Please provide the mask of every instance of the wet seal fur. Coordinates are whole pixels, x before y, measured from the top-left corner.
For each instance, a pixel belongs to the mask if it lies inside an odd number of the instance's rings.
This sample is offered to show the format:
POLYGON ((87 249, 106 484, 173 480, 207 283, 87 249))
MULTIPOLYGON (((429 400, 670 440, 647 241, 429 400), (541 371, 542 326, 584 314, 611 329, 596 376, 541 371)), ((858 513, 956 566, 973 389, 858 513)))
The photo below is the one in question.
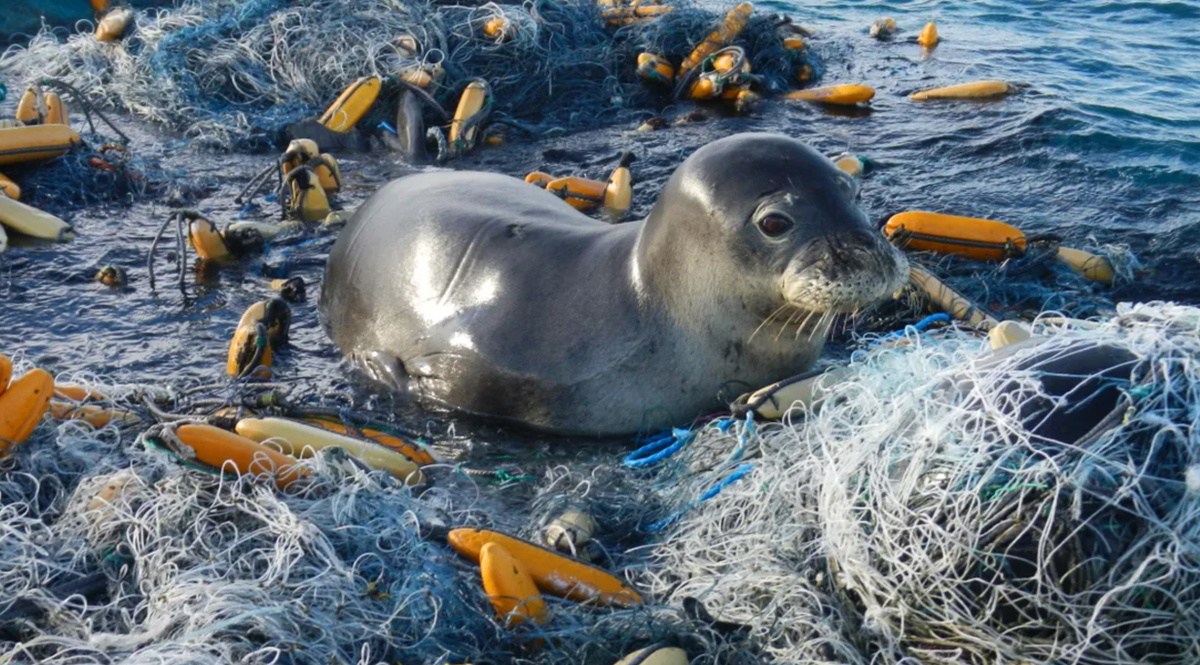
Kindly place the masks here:
POLYGON ((322 319, 334 342, 378 379, 415 395, 419 400, 569 434, 621 434, 682 423, 725 407, 721 398, 807 370, 819 356, 833 315, 857 311, 897 291, 908 278, 907 260, 870 225, 854 202, 858 186, 827 159, 799 141, 775 134, 739 134, 710 143, 690 156, 670 178, 647 220, 613 226, 584 216, 554 195, 507 176, 465 172, 425 173, 403 177, 384 186, 359 209, 341 233, 328 259, 321 298, 322 319))

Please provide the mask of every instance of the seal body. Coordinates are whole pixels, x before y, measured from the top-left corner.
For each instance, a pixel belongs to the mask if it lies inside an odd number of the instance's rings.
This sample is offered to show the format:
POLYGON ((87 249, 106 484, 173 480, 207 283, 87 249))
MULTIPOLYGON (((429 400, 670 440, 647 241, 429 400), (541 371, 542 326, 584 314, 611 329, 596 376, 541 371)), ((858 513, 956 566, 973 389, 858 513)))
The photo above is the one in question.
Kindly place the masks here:
POLYGON ((735 394, 808 369, 821 352, 827 328, 836 314, 854 312, 892 293, 907 279, 907 262, 869 224, 854 204, 855 182, 802 142, 776 135, 742 134, 711 143, 693 154, 671 177, 647 220, 613 226, 584 216, 554 195, 509 177, 485 173, 445 172, 411 175, 385 185, 357 211, 337 240, 327 264, 321 299, 322 320, 334 341, 379 379, 429 401, 478 414, 514 420, 538 428, 576 434, 620 434, 678 424, 719 409, 735 394))

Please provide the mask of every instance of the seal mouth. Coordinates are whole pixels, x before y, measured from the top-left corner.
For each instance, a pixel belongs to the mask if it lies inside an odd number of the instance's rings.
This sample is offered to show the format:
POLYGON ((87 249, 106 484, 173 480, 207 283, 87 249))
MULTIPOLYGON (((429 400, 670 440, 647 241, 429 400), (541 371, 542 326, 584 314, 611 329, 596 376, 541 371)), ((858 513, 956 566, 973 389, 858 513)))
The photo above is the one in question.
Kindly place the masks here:
POLYGON ((908 260, 899 250, 875 234, 857 233, 817 238, 805 244, 790 263, 784 275, 783 296, 787 303, 794 308, 822 314, 854 314, 885 299, 900 290, 907 281, 909 272, 908 260))

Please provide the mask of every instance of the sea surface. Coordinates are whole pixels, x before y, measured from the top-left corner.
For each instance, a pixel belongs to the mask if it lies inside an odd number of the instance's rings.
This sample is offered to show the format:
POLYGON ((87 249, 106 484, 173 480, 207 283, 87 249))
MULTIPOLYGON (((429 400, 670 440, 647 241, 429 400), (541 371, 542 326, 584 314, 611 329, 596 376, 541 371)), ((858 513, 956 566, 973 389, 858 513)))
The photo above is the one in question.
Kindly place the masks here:
MULTIPOLYGON (((1030 233, 1059 233, 1075 246, 1125 245, 1141 263, 1135 279, 1112 290, 1088 285, 1071 297, 1104 301, 1164 299, 1200 303, 1200 30, 1200 1, 1019 0, 959 2, 856 2, 821 0, 792 3, 767 0, 757 8, 784 13, 817 32, 810 42, 822 62, 822 83, 865 83, 878 91, 869 109, 846 113, 776 99, 764 103, 750 118, 718 117, 648 134, 625 124, 547 139, 512 138, 503 148, 482 148, 448 166, 523 175, 532 169, 605 178, 623 149, 635 151, 635 216, 645 215, 670 171, 692 150, 718 137, 741 131, 775 131, 800 137, 829 155, 849 150, 876 164, 863 186, 862 205, 879 222, 901 210, 920 209, 1005 220, 1030 233), (1021 85, 1020 93, 999 101, 923 104, 906 99, 913 90, 982 79, 1004 79, 1021 85), (887 43, 868 37, 867 26, 882 16, 892 16, 903 30, 887 43), (926 21, 936 21, 943 42, 927 53, 912 41, 926 21)), ((72 222, 80 237, 66 245, 17 244, 0 258, 0 352, 16 354, 52 371, 119 381, 210 383, 222 380, 229 338, 244 308, 271 295, 270 277, 302 275, 310 285, 307 302, 293 305, 291 346, 276 357, 276 376, 309 394, 348 394, 365 406, 378 406, 320 328, 316 306, 323 260, 336 236, 317 232, 276 242, 261 258, 206 272, 187 269, 184 292, 177 285, 172 232, 155 259, 158 289, 149 289, 146 252, 170 208, 183 201, 220 221, 270 218, 270 206, 247 212, 231 201, 249 176, 270 162, 272 155, 205 152, 163 129, 127 117, 118 122, 133 138, 130 150, 163 166, 167 181, 159 196, 84 204, 27 190, 27 200, 72 222), (130 286, 113 290, 91 281, 98 267, 117 264, 129 272, 130 286)), ((386 180, 408 170, 394 154, 378 148, 370 153, 339 155, 349 187, 337 200, 348 214, 386 180)), ((0 75, 11 91, 0 115, 11 115, 22 83, 0 75)), ((667 108, 665 115, 681 115, 690 105, 667 108)), ((5 168, 19 180, 31 171, 5 168)), ((1066 306, 1049 298, 1046 307, 1066 306)))

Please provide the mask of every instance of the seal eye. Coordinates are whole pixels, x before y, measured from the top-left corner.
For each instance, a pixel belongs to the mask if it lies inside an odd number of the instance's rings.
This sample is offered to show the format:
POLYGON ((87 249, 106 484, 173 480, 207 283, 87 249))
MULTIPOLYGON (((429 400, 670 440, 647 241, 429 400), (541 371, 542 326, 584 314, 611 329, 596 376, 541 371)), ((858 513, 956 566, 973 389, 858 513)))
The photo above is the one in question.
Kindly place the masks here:
POLYGON ((764 217, 758 221, 758 225, 761 231, 769 237, 778 237, 788 232, 794 225, 793 221, 786 217, 776 214, 772 214, 764 217))

